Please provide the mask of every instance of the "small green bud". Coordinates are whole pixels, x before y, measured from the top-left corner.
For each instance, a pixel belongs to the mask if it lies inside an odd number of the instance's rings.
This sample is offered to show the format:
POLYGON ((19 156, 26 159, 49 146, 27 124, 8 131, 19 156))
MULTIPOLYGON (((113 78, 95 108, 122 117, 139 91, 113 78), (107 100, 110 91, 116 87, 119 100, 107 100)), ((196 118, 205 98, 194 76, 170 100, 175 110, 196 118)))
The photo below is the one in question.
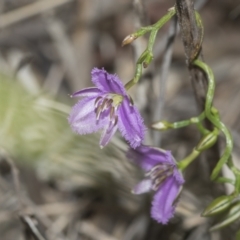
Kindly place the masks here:
POLYGON ((224 227, 230 224, 236 220, 240 218, 240 202, 238 202, 233 205, 232 206, 229 210, 228 213, 227 213, 222 221, 215 225, 210 229, 210 231, 214 231, 224 227))
POLYGON ((165 130, 169 129, 169 123, 165 121, 161 121, 159 122, 154 123, 150 126, 154 129, 157 130, 165 130))
POLYGON ((211 147, 216 143, 218 135, 213 131, 214 132, 211 132, 203 137, 199 144, 197 145, 196 149, 201 152, 202 151, 203 151, 210 148, 211 147))
POLYGON ((215 215, 220 213, 227 209, 231 204, 234 197, 232 196, 221 196, 216 199, 213 200, 204 211, 202 214, 203 217, 207 217, 215 215))

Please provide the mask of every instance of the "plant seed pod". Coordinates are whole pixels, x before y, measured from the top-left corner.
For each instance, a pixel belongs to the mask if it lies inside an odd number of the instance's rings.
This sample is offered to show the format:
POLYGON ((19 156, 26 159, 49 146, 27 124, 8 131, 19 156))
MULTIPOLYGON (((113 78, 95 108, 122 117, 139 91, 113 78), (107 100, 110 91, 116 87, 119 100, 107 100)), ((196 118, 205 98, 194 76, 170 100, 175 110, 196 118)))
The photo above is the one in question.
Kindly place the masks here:
POLYGON ((231 204, 232 202, 233 196, 221 196, 216 199, 213 200, 204 211, 202 214, 202 216, 207 217, 215 215, 220 213, 227 209, 231 204))
POLYGON ((238 202, 234 204, 230 209, 221 222, 218 223, 211 228, 210 227, 210 231, 214 231, 224 227, 230 224, 240 218, 240 202, 238 202))
POLYGON ((201 152, 202 151, 203 151, 210 148, 211 147, 216 143, 218 135, 217 136, 215 132, 211 132, 205 136, 197 146, 196 149, 201 152))

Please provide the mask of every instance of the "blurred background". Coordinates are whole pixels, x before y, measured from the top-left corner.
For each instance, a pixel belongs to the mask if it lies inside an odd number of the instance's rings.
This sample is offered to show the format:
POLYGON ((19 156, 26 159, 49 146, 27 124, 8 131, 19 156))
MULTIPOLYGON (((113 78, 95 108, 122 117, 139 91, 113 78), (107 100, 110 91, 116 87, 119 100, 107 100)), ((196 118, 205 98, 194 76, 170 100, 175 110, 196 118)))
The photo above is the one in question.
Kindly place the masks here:
MULTIPOLYGON (((121 43, 124 38, 139 27, 155 23, 173 5, 175 1, 154 0, 6 0, 0 0, 0 7, 0 240, 7 240, 79 240, 154 240, 161 239, 168 240, 233 239, 236 232, 240 227, 238 222, 223 230, 210 233, 208 229, 217 219, 203 219, 200 215, 204 208, 219 194, 232 192, 229 186, 220 187, 209 182, 209 164, 202 157, 185 172, 186 183, 177 207, 176 216, 165 227, 150 219, 151 195, 133 196, 130 189, 141 179, 142 172, 124 157, 128 146, 117 133, 109 145, 102 150, 98 146, 99 134, 83 136, 75 135, 71 130, 67 122, 67 116, 76 99, 70 99, 69 94, 88 86, 92 86, 90 72, 93 67, 103 68, 112 73, 117 73, 124 83, 130 80, 134 74, 136 60, 146 47, 148 36, 139 38, 130 46, 121 47, 121 43)), ((214 104, 220 111, 222 119, 232 131, 235 143, 233 155, 235 162, 239 163, 240 129, 238 122, 240 118, 240 81, 240 0, 196 0, 196 6, 201 14, 205 30, 203 45, 203 58, 212 68, 216 77, 217 85, 214 104)), ((148 126, 154 121, 161 120, 176 121, 198 115, 198 110, 190 81, 180 34, 177 28, 175 41, 168 52, 169 66, 166 67, 166 48, 169 35, 172 31, 173 21, 160 29, 154 49, 154 61, 145 71, 138 85, 130 90, 135 103, 141 111, 148 126)), ((177 161, 184 158, 200 139, 195 126, 190 126, 186 128, 162 133, 148 130, 145 143, 166 148, 172 151, 177 161)))

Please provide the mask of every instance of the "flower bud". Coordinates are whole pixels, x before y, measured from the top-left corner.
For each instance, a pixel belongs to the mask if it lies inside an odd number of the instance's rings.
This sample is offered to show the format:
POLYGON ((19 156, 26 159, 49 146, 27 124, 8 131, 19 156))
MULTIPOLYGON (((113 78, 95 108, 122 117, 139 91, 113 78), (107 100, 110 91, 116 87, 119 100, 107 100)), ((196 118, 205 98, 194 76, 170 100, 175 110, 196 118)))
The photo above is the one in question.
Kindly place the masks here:
POLYGON ((202 214, 202 216, 207 217, 215 215, 220 213, 227 209, 231 204, 232 202, 233 196, 221 196, 216 199, 213 200, 204 211, 202 214))
POLYGON ((210 230, 211 231, 217 230, 226 226, 230 224, 240 218, 240 202, 238 202, 234 204, 230 209, 226 215, 225 215, 223 220, 217 224, 213 226, 210 230))
POLYGON ((210 132, 210 133, 203 137, 199 144, 197 145, 196 149, 201 152, 202 151, 203 151, 210 148, 211 147, 216 143, 218 135, 217 137, 217 134, 214 132, 210 132))
POLYGON ((154 123, 150 126, 154 129, 157 130, 165 130, 169 129, 169 123, 165 121, 161 121, 159 122, 154 123))
POLYGON ((136 39, 138 38, 132 34, 128 35, 127 38, 126 36, 122 42, 122 46, 124 46, 131 43, 136 39))

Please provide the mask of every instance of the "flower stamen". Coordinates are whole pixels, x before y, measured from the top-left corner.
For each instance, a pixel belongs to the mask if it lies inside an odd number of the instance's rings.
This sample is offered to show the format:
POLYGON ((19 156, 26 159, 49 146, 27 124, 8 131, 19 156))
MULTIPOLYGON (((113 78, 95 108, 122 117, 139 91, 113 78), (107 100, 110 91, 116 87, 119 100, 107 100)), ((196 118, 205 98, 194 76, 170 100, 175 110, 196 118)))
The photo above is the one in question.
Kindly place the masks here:
POLYGON ((112 125, 116 126, 118 122, 118 115, 115 115, 114 120, 114 124, 112 125))
POLYGON ((145 128, 142 117, 136 107, 132 105, 130 98, 123 84, 116 74, 108 74, 105 70, 94 68, 91 73, 92 77, 92 81, 95 87, 85 88, 73 94, 72 97, 79 97, 83 98, 76 104, 70 114, 68 120, 73 130, 80 135, 94 133, 92 132, 102 131, 101 139, 99 144, 102 148, 107 145, 117 130, 118 129, 126 140, 130 143, 131 147, 135 148, 140 146, 144 138, 145 128))
POLYGON ((112 99, 108 99, 108 100, 105 105, 106 109, 108 109, 111 105, 112 107, 113 100, 112 99))
POLYGON ((101 105, 99 106, 95 109, 96 116, 97 122, 99 119, 102 111, 101 106, 101 105))
POLYGON ((94 103, 94 107, 96 108, 97 107, 99 102, 102 98, 103 97, 98 96, 100 97, 97 97, 94 103))
POLYGON ((152 190, 157 191, 160 185, 166 178, 166 176, 161 176, 160 178, 156 178, 153 182, 152 186, 152 190))
POLYGON ((109 99, 107 98, 105 98, 102 103, 101 105, 102 109, 103 112, 106 108, 107 102, 109 99))
POLYGON ((109 94, 104 97, 105 98, 98 96, 100 97, 97 97, 94 104, 95 108, 96 117, 97 121, 100 119, 101 115, 104 111, 109 110, 109 119, 110 117, 109 129, 110 129, 116 125, 118 121, 117 110, 123 99, 123 97, 119 95, 115 94, 109 94))
POLYGON ((144 175, 152 180, 152 190, 157 191, 161 183, 163 183, 167 177, 168 178, 171 174, 172 176, 173 170, 173 166, 164 164, 160 164, 155 166, 149 171, 144 175))
POLYGON ((115 113, 115 108, 112 106, 110 110, 110 119, 112 119, 114 117, 115 113))

